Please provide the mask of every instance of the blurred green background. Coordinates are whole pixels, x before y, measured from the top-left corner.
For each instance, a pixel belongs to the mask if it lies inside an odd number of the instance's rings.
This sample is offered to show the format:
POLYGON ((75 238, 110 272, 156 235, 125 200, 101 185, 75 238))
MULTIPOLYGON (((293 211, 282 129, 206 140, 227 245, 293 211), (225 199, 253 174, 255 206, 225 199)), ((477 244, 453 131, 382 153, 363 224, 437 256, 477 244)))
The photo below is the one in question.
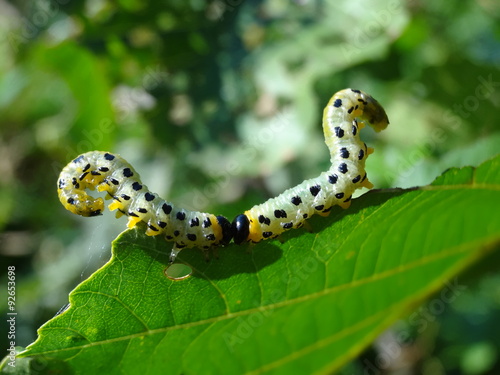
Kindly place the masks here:
MULTIPOLYGON (((366 129, 361 136, 377 150, 366 162, 371 181, 379 188, 425 185, 450 166, 477 165, 500 151, 500 4, 494 0, 452 2, 443 0, 372 1, 198 0, 183 1, 103 0, 70 1, 66 0, 0 1, 0 249, 2 285, 6 285, 6 266, 15 264, 17 279, 17 344, 25 346, 36 338, 36 329, 66 303, 68 292, 108 260, 110 243, 125 227, 125 219, 114 220, 111 212, 93 220, 73 216, 59 204, 55 184, 61 168, 80 153, 92 150, 106 150, 122 154, 138 171, 149 188, 182 207, 233 216, 328 168, 329 160, 320 125, 323 107, 334 92, 347 87, 362 89, 377 98, 386 109, 392 125, 380 135, 366 129)), ((456 300, 430 319, 424 329, 406 320, 378 340, 372 348, 343 371, 347 374, 400 373, 405 369, 427 373, 493 374, 500 370, 499 348, 500 278, 494 272, 468 284, 456 300), (369 367, 381 357, 381 345, 401 330, 412 333, 399 361, 369 367)), ((0 339, 0 347, 5 353, 6 340, 0 339)), ((0 308, 5 317, 6 302, 0 308)))

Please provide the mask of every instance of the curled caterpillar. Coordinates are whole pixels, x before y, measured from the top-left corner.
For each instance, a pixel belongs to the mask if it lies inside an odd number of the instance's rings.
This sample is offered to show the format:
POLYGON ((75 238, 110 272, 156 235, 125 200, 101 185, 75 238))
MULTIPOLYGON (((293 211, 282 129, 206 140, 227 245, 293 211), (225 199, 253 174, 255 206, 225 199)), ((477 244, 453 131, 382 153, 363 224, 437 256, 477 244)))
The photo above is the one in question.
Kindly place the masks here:
POLYGON ((100 215, 104 208, 104 202, 102 198, 94 198, 86 193, 86 189, 108 192, 106 198, 112 198, 113 202, 109 206, 109 210, 117 210, 116 217, 124 215, 128 216, 128 227, 132 228, 139 222, 144 222, 147 226, 146 234, 151 236, 164 235, 166 240, 174 242, 169 261, 173 262, 181 249, 186 248, 196 247, 206 250, 215 246, 226 245, 232 240, 232 228, 230 223, 225 217, 177 208, 171 203, 166 201, 150 191, 141 181, 139 175, 128 162, 118 155, 99 151, 90 151, 79 156, 63 168, 58 180, 58 192, 59 198, 64 207, 72 213, 87 217, 100 215))
POLYGON ((305 220, 315 214, 327 216, 334 205, 338 205, 343 208, 349 208, 354 190, 363 187, 370 188, 374 186, 369 182, 365 169, 366 157, 374 151, 359 139, 359 131, 364 127, 366 122, 378 132, 386 128, 389 123, 388 118, 383 108, 373 97, 359 90, 344 89, 333 96, 324 110, 323 119, 323 126, 326 143, 330 151, 332 165, 328 171, 321 173, 319 177, 307 180, 295 187, 287 190, 280 195, 252 208, 235 218, 232 224, 234 243, 251 242, 255 243, 265 239, 275 238, 285 231, 303 226, 305 220))
POLYGON ((197 247, 206 250, 212 247, 228 245, 232 239, 237 244, 248 242, 257 243, 264 239, 275 238, 288 229, 301 227, 308 218, 315 214, 327 216, 335 204, 348 209, 354 191, 360 187, 372 188, 365 170, 366 157, 374 151, 359 139, 359 131, 368 123, 377 131, 385 129, 389 122, 385 111, 375 99, 360 90, 346 89, 335 93, 324 110, 323 125, 326 143, 330 150, 332 166, 328 171, 293 188, 287 190, 279 196, 254 207, 235 218, 231 224, 225 217, 177 208, 150 191, 141 181, 138 173, 120 156, 109 152, 93 151, 80 155, 63 169, 58 180, 58 193, 60 201, 67 210, 82 216, 96 216, 101 214, 104 208, 103 198, 96 199, 86 194, 85 189, 104 191, 113 201, 109 206, 109 210, 117 210, 116 216, 128 215, 128 227, 131 228, 143 221, 147 226, 146 234, 151 236, 164 235, 166 240, 175 242, 170 254, 171 264, 183 248, 197 247))

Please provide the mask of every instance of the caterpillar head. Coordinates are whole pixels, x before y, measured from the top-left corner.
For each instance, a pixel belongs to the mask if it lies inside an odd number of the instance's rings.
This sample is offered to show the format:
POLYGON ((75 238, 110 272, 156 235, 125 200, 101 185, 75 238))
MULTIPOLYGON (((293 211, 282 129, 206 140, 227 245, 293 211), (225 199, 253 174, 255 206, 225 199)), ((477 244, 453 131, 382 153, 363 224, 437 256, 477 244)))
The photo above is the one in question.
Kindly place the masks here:
POLYGON ((367 121, 374 129, 374 130, 378 132, 385 129, 389 125, 389 120, 387 115, 383 107, 371 96, 363 92, 361 92, 362 97, 366 103, 364 107, 363 113, 361 117, 367 121))
POLYGON ((59 198, 64 207, 69 211, 75 214, 86 217, 96 216, 101 215, 104 208, 104 202, 102 198, 98 198, 96 199, 86 194, 85 191, 74 191, 70 193, 69 191, 59 190, 59 198))
POLYGON ((240 244, 248 240, 250 232, 250 223, 248 218, 245 214, 240 214, 233 220, 232 224, 233 240, 236 244, 240 244))

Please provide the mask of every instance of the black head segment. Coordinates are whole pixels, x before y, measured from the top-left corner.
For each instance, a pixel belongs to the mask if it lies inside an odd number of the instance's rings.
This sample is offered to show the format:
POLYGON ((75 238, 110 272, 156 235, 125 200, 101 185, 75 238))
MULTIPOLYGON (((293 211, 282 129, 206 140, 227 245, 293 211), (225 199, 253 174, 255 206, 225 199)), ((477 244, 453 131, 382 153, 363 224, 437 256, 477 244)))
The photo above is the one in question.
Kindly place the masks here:
POLYGON ((249 230, 250 225, 248 217, 244 214, 240 214, 234 219, 232 223, 233 239, 236 244, 240 244, 243 242, 247 241, 249 234, 249 230))

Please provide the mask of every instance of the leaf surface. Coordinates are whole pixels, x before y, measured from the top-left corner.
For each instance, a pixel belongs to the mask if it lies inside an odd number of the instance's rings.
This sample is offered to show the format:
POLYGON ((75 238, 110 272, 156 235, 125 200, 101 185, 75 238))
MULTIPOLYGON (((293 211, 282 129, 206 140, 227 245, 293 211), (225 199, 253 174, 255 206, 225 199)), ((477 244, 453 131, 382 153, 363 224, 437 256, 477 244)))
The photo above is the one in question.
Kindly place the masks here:
POLYGON ((219 250, 218 258, 207 263, 196 249, 182 251, 179 259, 193 267, 194 276, 178 281, 169 280, 164 274, 171 246, 159 238, 145 236, 143 228, 125 231, 113 243, 111 260, 70 294, 71 308, 39 328, 39 338, 21 355, 42 356, 50 360, 63 361, 77 373, 206 374, 282 374, 323 373, 336 370, 358 354, 386 327, 413 309, 430 295, 443 288, 448 302, 463 290, 456 275, 478 259, 500 247, 500 156, 478 166, 448 170, 428 186, 410 189, 374 190, 355 200, 349 210, 334 209, 329 218, 314 217, 309 221, 314 231, 295 230, 285 234, 283 243, 276 241, 264 241, 250 249, 233 245, 219 250))

